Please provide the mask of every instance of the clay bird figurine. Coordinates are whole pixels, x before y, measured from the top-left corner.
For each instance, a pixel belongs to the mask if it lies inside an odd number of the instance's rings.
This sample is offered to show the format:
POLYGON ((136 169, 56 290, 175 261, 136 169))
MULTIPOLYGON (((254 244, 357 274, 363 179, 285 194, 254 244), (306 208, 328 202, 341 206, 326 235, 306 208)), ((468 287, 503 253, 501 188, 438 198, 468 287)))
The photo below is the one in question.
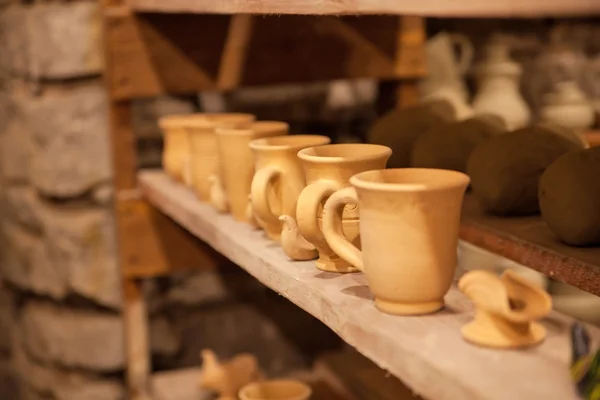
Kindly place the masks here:
POLYGON ((481 346, 499 348, 516 348, 535 345, 543 341, 546 335, 546 329, 536 321, 549 314, 552 309, 552 303, 551 298, 545 290, 513 271, 507 270, 500 276, 485 270, 473 270, 464 275, 458 282, 459 289, 473 301, 476 310, 474 320, 462 328, 462 335, 468 341, 481 346))
POLYGON ((225 362, 220 363, 212 350, 206 349, 201 351, 202 364, 200 384, 201 388, 216 392, 220 399, 236 399, 238 393, 241 388, 251 382, 261 380, 262 376, 256 357, 254 355, 245 353, 240 354, 225 362))
POLYGON ((315 247, 303 237, 299 230, 296 222, 294 218, 288 215, 280 215, 279 220, 283 222, 283 226, 281 236, 281 246, 288 257, 293 260, 311 260, 318 257, 318 252, 315 247))
POLYGON ((210 191, 210 202, 219 212, 224 213, 228 211, 228 203, 227 198, 220 179, 217 175, 212 175, 208 178, 211 184, 210 191))

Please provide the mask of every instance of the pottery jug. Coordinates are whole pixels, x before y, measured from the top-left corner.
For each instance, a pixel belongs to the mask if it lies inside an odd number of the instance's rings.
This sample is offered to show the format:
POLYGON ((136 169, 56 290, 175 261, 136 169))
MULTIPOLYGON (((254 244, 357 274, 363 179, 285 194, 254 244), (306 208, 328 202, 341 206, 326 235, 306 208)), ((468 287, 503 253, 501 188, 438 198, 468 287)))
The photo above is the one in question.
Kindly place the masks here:
MULTIPOLYGON (((258 121, 253 123, 247 128, 242 129, 224 128, 217 129, 216 133, 219 162, 219 172, 218 179, 214 183, 215 187, 222 187, 223 193, 223 199, 227 204, 229 210, 235 219, 239 221, 248 222, 248 210, 251 181, 254 174, 254 158, 249 144, 252 140, 265 137, 287 135, 290 126, 285 122, 273 121, 258 121)), ((211 198, 211 202, 215 203, 215 199, 211 198)))
POLYGON ((186 123, 186 128, 188 135, 191 148, 191 157, 190 162, 192 183, 195 191, 199 199, 203 201, 210 201, 210 196, 211 186, 210 177, 217 174, 219 165, 216 132, 217 127, 234 127, 241 128, 249 126, 254 120, 254 116, 250 114, 225 114, 203 114, 201 118, 191 120, 186 123))
MULTIPOLYGON (((350 177, 360 172, 385 168, 392 151, 389 147, 370 144, 334 144, 303 149, 297 153, 301 161, 306 175, 307 185, 302 191, 298 199, 296 214, 298 226, 303 237, 314 245, 318 251, 319 257, 316 263, 317 268, 325 271, 336 272, 349 272, 356 271, 355 267, 336 255, 328 245, 322 233, 322 206, 330 195, 341 188, 349 186, 350 177)), ((355 205, 349 205, 344 211, 342 222, 343 230, 346 238, 356 245, 360 244, 358 213, 355 205)))
POLYGON ((550 313, 552 306, 551 298, 542 288, 511 270, 507 270, 500 277, 492 272, 483 270, 475 270, 463 275, 458 284, 459 289, 473 301, 476 310, 474 320, 462 328, 462 334, 465 339, 475 344, 487 347, 506 348, 514 348, 534 345, 542 341, 546 335, 546 329, 535 321, 540 319, 550 313))
POLYGON ((473 101, 473 108, 478 113, 486 113, 498 115, 504 119, 508 130, 515 130, 525 126, 530 122, 531 115, 528 105, 522 97, 520 91, 520 78, 523 70, 519 64, 510 59, 508 46, 500 42, 492 42, 486 46, 484 61, 475 68, 475 74, 477 79, 478 89, 473 101))
POLYGON ((544 105, 540 113, 540 118, 542 122, 554 123, 573 130, 579 134, 583 133, 593 125, 595 118, 595 112, 591 103, 583 92, 574 81, 567 81, 556 84, 553 92, 547 94, 543 97, 544 105))
POLYGON ((254 154, 256 171, 251 184, 251 195, 252 207, 259 223, 270 239, 278 241, 284 224, 278 219, 282 215, 288 215, 295 219, 296 213, 296 204, 299 194, 305 186, 305 176, 297 154, 299 150, 309 147, 328 144, 331 138, 317 135, 292 135, 263 138, 251 141, 249 145, 254 154))
POLYGON ((307 400, 311 397, 312 389, 308 385, 296 380, 271 380, 269 381, 255 382, 245 386, 239 392, 239 396, 240 400, 307 400))
POLYGON ((336 254, 365 273, 370 288, 374 296, 376 308, 386 313, 401 315, 431 314, 444 306, 444 296, 451 286, 456 266, 459 223, 463 197, 470 180, 468 176, 460 172, 437 169, 404 168, 362 172, 349 178, 351 186, 335 192, 326 202, 323 213, 323 232, 328 244, 336 254), (359 205, 359 220, 362 251, 348 241, 342 233, 341 219, 343 208, 348 204, 359 205))
POLYGON ((234 398, 240 389, 246 385, 261 378, 261 374, 256 357, 251 354, 240 354, 221 364, 212 350, 205 349, 201 352, 202 366, 200 384, 202 388, 216 392, 223 398, 231 397, 234 398))
POLYGON ((455 117, 460 120, 471 117, 474 113, 468 102, 468 92, 463 77, 471 65, 473 56, 473 47, 469 39, 464 35, 441 32, 429 39, 426 45, 428 75, 420 84, 421 97, 423 101, 437 100, 442 99, 448 101, 454 110, 455 117), (457 54, 454 49, 460 49, 457 54))

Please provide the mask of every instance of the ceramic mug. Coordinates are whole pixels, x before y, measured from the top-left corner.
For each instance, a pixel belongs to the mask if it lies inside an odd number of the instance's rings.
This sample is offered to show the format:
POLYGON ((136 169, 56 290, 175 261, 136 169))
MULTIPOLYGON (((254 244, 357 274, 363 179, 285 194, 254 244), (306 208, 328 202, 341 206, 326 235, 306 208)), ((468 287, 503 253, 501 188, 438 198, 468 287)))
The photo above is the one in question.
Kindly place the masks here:
MULTIPOLYGON (((296 216, 299 229, 304 238, 314 245, 320 254, 315 266, 321 270, 333 272, 352 272, 358 270, 343 259, 336 255, 328 245, 323 235, 321 226, 322 206, 329 196, 341 188, 349 186, 350 177, 360 172, 371 170, 384 169, 392 152, 389 147, 372 144, 335 144, 301 149, 298 154, 304 168, 307 184, 299 196, 296 211, 296 216)), ((358 211, 354 205, 345 208, 342 222, 344 234, 349 241, 356 244, 360 242, 359 230, 358 211)))
POLYGON ((454 171, 435 169, 403 168, 362 172, 350 178, 351 187, 342 189, 333 194, 326 202, 323 214, 323 232, 329 246, 341 257, 365 273, 378 309, 389 314, 406 315, 428 314, 442 308, 444 304, 443 297, 450 288, 457 263, 457 251, 459 224, 463 197, 470 180, 466 174, 454 171), (355 204, 359 206, 361 241, 362 251, 356 247, 343 235, 341 222, 342 210, 348 204, 355 204))
POLYGON ((292 380, 271 380, 269 381, 255 382, 245 386, 239 392, 239 396, 240 400, 307 400, 311 397, 312 389, 308 385, 298 381, 292 380))
POLYGON ((217 113, 213 114, 201 114, 201 117, 187 122, 186 129, 189 139, 191 149, 190 168, 192 185, 199 199, 205 201, 209 201, 211 186, 210 177, 218 173, 218 157, 216 133, 216 129, 220 127, 235 128, 241 128, 250 126, 255 119, 254 115, 249 114, 223 113, 217 113))
POLYGON ((305 186, 305 176, 297 154, 301 149, 330 143, 330 138, 318 135, 291 135, 265 138, 253 140, 249 145, 255 155, 255 166, 256 172, 251 183, 251 197, 252 207, 259 223, 265 231, 268 237, 279 242, 282 229, 282 223, 278 217, 282 215, 288 215, 295 219, 296 211, 296 204, 299 194, 305 186))
POLYGON ((252 123, 248 128, 239 129, 231 128, 219 128, 216 132, 219 163, 219 180, 213 180, 213 185, 220 185, 223 190, 224 199, 227 204, 218 205, 216 199, 211 194, 211 201, 218 208, 227 208, 236 220, 248 223, 248 213, 249 197, 251 184, 254 173, 254 158, 249 144, 252 140, 266 137, 287 135, 289 130, 289 124, 277 121, 260 121, 252 123))

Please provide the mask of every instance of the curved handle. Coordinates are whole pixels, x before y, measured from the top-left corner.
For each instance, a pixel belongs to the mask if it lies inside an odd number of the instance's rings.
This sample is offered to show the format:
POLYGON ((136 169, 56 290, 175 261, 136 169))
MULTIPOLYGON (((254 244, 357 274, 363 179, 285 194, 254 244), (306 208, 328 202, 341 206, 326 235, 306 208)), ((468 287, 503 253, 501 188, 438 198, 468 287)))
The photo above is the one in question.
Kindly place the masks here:
POLYGON ((472 63, 474 50, 473 51, 473 46, 470 40, 467 36, 460 34, 455 33, 450 35, 452 42, 459 48, 458 67, 458 71, 462 76, 467 72, 470 67, 472 63))
POLYGON ((320 180, 305 187, 301 193, 297 201, 296 216, 298 227, 303 237, 313 244, 321 243, 325 244, 326 242, 319 225, 318 216, 319 207, 323 200, 332 195, 338 189, 338 185, 332 181, 320 180))
POLYGON ((325 205, 323 213, 323 234, 328 244, 337 255, 364 273, 361 251, 350 242, 343 234, 342 217, 344 206, 347 204, 358 204, 358 197, 355 189, 351 187, 339 190, 329 197, 325 205))
POLYGON ((268 198, 269 196, 269 189, 274 181, 281 173, 279 170, 273 167, 266 167, 257 171, 255 174, 251 184, 251 199, 254 212, 258 218, 266 223, 279 223, 279 216, 274 214, 271 209, 268 198))

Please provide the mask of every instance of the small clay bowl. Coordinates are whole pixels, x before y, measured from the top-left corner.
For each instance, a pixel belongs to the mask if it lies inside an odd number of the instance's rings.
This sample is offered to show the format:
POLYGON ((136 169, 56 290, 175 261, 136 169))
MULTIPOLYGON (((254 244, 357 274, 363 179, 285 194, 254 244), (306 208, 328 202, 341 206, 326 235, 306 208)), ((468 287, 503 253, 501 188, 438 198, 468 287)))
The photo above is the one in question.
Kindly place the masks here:
POLYGON ((268 380, 270 381, 255 382, 247 385, 242 388, 239 393, 240 400, 308 400, 312 393, 310 386, 295 380, 268 380))

